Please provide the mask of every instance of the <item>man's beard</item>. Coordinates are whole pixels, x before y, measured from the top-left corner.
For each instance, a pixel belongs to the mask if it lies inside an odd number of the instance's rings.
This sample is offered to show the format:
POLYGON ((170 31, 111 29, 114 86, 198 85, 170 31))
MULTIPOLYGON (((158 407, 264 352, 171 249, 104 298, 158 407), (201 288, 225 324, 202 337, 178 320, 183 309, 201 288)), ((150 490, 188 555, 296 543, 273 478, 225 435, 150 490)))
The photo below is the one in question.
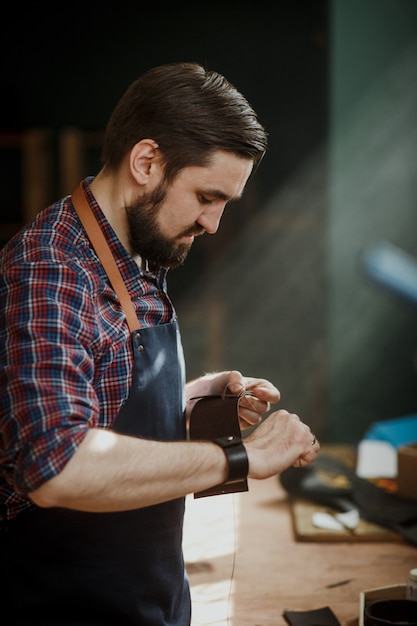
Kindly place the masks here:
MULTIPOLYGON (((134 254, 138 254, 149 262, 153 262, 164 267, 174 268, 183 264, 192 244, 181 244, 162 235, 156 220, 157 215, 167 195, 167 186, 161 182, 152 192, 143 196, 132 205, 125 208, 129 227, 129 243, 134 254)), ((179 235, 203 234, 204 229, 195 224, 179 235)))

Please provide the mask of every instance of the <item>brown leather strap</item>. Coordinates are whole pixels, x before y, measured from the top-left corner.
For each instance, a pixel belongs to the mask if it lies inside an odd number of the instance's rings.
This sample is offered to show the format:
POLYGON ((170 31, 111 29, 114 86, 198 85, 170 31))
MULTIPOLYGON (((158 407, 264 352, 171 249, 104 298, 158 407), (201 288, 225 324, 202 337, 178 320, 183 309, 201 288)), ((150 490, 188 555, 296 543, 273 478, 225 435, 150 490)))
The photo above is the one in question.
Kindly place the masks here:
MULTIPOLYGON (((215 395, 201 397, 195 404, 191 413, 189 430, 190 440, 209 440, 219 444, 218 438, 231 437, 241 441, 241 432, 239 422, 238 407, 241 395, 223 397, 215 395)), ((239 492, 248 491, 248 483, 246 477, 224 483, 194 494, 194 498, 239 492)), ((247 455, 242 443, 239 458, 235 457, 240 468, 244 464, 247 473, 247 455)))
POLYGON ((87 200, 81 183, 72 194, 72 201, 79 218, 81 221, 93 247, 102 264, 113 287, 119 299, 125 314, 130 331, 132 332, 140 327, 138 319, 131 299, 112 253, 102 231, 90 206, 87 200))

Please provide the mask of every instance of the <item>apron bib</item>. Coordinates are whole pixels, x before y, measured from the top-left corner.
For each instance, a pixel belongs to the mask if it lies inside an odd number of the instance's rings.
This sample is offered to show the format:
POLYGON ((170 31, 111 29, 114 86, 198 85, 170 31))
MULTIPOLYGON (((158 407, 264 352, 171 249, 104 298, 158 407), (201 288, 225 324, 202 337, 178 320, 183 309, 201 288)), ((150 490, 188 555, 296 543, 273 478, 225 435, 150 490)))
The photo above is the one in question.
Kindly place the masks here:
MULTIPOLYGON (((16 583, 16 598, 13 611, 16 626, 43 625, 64 626, 122 626, 130 624, 144 626, 190 626, 190 599, 182 552, 182 538, 184 499, 180 499, 132 511, 111 513, 89 513, 59 509, 35 509, 24 513, 11 523, 6 539, 10 553, 10 563, 7 568, 11 583, 16 583)), ((178 357, 179 335, 176 323, 141 330, 133 336, 135 356, 134 369, 130 393, 113 427, 118 432, 163 440, 180 440, 186 438, 182 405, 183 376, 178 357)))

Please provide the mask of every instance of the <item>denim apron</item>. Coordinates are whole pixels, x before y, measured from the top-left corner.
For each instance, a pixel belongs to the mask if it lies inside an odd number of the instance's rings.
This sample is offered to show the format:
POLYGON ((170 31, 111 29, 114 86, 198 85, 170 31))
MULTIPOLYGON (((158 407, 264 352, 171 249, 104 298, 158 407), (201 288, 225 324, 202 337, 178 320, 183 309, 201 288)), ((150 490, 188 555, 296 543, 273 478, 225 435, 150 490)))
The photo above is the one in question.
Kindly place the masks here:
MULTIPOLYGON (((182 538, 185 498, 180 498, 164 503, 126 512, 96 513, 81 512, 64 509, 33 509, 21 514, 12 522, 5 537, 9 556, 5 570, 10 585, 9 594, 2 604, 11 606, 9 626, 106 626, 189 626, 191 615, 189 587, 183 560, 182 538)), ((184 363, 179 331, 176 321, 159 326, 134 330, 131 335, 134 353, 134 363, 130 393, 112 428, 121 433, 146 438, 170 441, 185 440, 184 391, 184 363)))

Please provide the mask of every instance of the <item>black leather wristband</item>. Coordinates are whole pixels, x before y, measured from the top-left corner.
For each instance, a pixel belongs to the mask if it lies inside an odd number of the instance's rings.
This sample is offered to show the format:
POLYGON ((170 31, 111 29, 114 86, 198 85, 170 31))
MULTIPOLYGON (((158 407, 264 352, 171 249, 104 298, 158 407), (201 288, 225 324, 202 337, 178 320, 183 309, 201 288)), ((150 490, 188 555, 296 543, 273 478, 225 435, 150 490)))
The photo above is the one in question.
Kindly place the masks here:
POLYGON ((249 469, 249 463, 246 450, 241 438, 235 435, 226 436, 214 439, 213 442, 220 446, 223 450, 226 456, 228 464, 228 476, 224 484, 234 483, 243 480, 247 478, 249 469))

